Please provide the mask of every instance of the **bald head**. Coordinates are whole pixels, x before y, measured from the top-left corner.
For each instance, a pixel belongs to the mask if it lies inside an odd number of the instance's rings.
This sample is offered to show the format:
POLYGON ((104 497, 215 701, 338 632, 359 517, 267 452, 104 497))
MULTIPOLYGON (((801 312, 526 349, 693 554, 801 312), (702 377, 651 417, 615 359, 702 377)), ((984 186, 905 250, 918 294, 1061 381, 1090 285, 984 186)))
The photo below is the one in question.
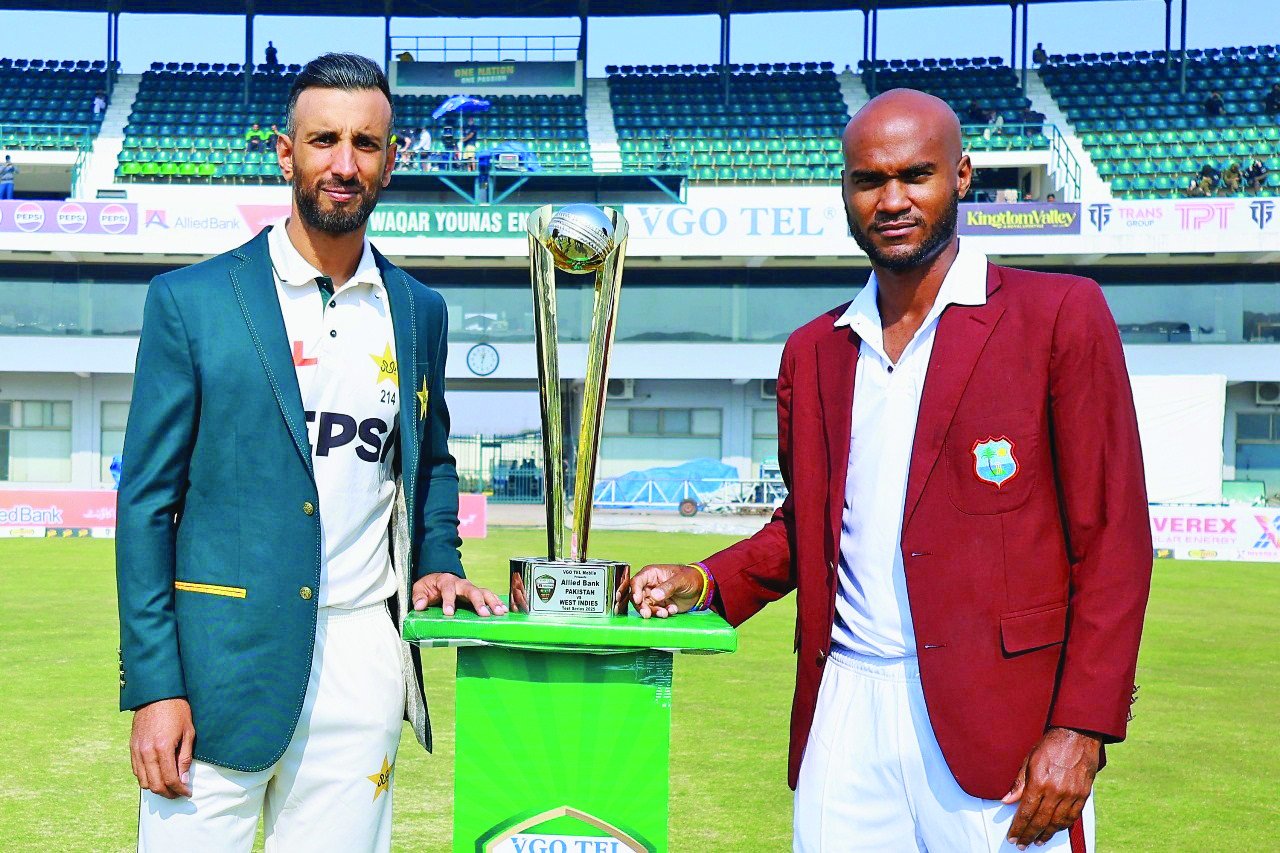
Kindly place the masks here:
POLYGON ((905 136, 922 141, 928 140, 940 148, 952 162, 958 162, 963 153, 962 137, 959 119, 949 105, 941 99, 927 93, 911 89, 893 89, 880 94, 862 107, 847 124, 842 139, 846 161, 852 148, 875 142, 883 142, 886 135, 905 136))
POLYGON ((945 101, 921 91, 895 88, 872 99, 847 123, 842 139, 845 167, 842 176, 842 189, 851 232, 876 267, 902 272, 929 263, 956 238, 958 200, 968 192, 972 174, 968 157, 964 154, 959 119, 945 101))

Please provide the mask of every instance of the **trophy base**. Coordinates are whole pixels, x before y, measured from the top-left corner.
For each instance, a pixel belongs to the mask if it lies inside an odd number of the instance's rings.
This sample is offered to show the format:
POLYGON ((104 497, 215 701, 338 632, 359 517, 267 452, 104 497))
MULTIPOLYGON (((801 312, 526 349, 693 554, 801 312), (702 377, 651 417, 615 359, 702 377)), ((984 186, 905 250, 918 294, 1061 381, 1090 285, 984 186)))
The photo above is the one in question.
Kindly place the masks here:
POLYGON ((532 617, 607 617, 627 614, 630 586, 630 567, 628 563, 593 559, 579 561, 542 558, 512 558, 509 606, 513 612, 525 613, 532 617))

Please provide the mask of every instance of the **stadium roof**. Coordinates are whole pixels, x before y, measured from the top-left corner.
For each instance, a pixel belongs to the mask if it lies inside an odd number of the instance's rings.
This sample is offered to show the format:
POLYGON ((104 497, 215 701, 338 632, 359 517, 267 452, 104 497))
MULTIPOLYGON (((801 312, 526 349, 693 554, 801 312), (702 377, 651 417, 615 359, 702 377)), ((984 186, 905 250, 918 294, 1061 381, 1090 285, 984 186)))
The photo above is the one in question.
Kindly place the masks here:
MULTIPOLYGON (((380 17, 436 17, 461 18, 510 17, 518 10, 518 17, 578 17, 584 9, 592 17, 635 16, 714 15, 726 8, 733 14, 811 11, 922 9, 949 6, 1010 6, 1010 0, 837 0, 687 0, 683 2, 647 2, 643 0, 528 0, 515 10, 509 0, 251 0, 254 15, 280 15, 380 17)), ((36 11, 113 12, 140 14, 213 14, 244 15, 251 5, 247 0, 0 0, 0 9, 36 11)), ((1024 0, 1032 6, 1069 0, 1024 0)), ((1111 0, 1075 0, 1075 2, 1102 2, 1111 0)))

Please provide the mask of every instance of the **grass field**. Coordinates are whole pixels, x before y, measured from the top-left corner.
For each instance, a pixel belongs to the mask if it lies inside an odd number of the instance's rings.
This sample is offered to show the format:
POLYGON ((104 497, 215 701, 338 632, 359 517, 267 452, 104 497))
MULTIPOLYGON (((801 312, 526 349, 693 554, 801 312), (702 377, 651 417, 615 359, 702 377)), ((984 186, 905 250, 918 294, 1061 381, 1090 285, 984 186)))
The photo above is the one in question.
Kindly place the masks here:
MULTIPOLYGON (((1111 750, 1111 762, 1098 781, 1099 850, 1175 851, 1272 850, 1280 846, 1280 806, 1276 805, 1280 744, 1274 730, 1280 713, 1280 657, 1275 642, 1280 605, 1280 565, 1160 562, 1156 574, 1139 672, 1141 694, 1128 743, 1111 750)), ((129 716, 117 713, 116 616, 110 541, 0 540, 0 848, 7 850, 130 850, 134 838, 137 794, 126 750, 129 716)), ((734 656, 680 658, 676 665, 671 801, 672 851, 777 851, 789 849, 791 802, 785 779, 786 732, 793 673, 791 649, 793 606, 789 598, 756 617, 741 630, 741 651, 734 656)), ((440 852, 450 848, 453 708, 451 651, 435 650, 423 655, 438 749, 433 757, 420 752, 406 731, 396 772, 396 848, 440 852)), ((635 563, 696 558, 730 541, 723 537, 601 531, 592 538, 597 550, 635 563)), ((488 540, 466 543, 468 571, 482 582, 502 587, 506 556, 540 550, 538 532, 496 529, 488 540)))

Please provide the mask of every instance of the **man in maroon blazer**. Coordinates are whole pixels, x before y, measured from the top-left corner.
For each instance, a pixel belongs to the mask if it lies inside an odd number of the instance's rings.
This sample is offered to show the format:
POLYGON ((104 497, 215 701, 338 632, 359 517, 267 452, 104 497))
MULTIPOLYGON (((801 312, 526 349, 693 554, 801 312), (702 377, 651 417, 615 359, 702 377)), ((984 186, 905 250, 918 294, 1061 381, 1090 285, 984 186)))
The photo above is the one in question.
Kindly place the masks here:
POLYGON ((1098 285, 1089 279, 1000 268, 957 235, 957 207, 973 177, 956 117, 943 101, 912 90, 894 90, 875 98, 851 120, 844 134, 843 194, 852 234, 871 260, 873 275, 857 298, 798 329, 784 347, 778 383, 779 457, 790 495, 761 532, 693 566, 650 565, 633 580, 633 598, 642 615, 663 617, 709 605, 736 625, 792 590, 797 590, 797 680, 792 713, 789 782, 794 789, 796 850, 994 850, 1009 844, 1081 851, 1092 848, 1092 780, 1104 762, 1103 745, 1125 738, 1152 559, 1138 430, 1119 334, 1098 285))

